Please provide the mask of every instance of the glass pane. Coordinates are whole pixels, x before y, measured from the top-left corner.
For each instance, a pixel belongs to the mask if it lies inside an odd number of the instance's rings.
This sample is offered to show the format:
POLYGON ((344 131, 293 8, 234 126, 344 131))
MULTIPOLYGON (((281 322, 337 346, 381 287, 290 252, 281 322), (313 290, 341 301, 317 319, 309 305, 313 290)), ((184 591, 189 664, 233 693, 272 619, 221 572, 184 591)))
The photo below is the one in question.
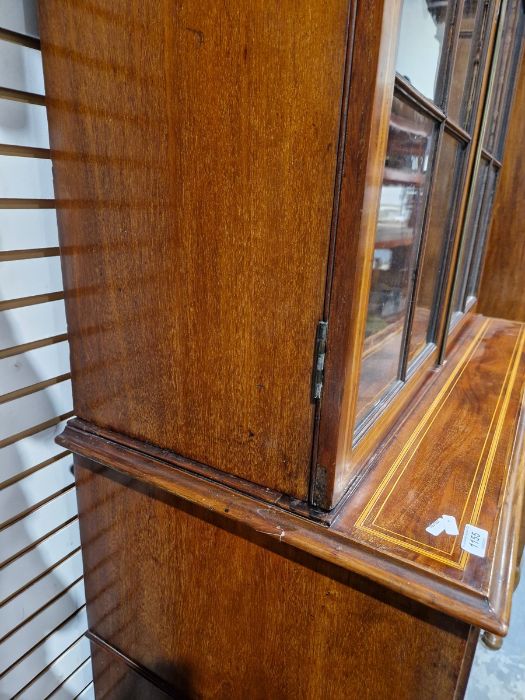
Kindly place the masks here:
POLYGON ((432 324, 433 320, 432 314, 436 304, 437 287, 440 280, 440 270, 446 239, 452 222, 457 191, 458 178, 460 177, 463 146, 450 135, 445 132, 440 152, 438 166, 432 191, 431 209, 420 269, 417 291, 415 296, 414 311, 409 348, 409 363, 425 347, 428 341, 434 341, 432 324))
POLYGON ((397 72, 428 98, 435 101, 436 97, 440 63, 446 30, 448 7, 454 4, 445 0, 404 0, 402 11, 396 66, 397 72))
POLYGON ((469 124, 473 106, 476 96, 485 36, 489 6, 482 0, 465 0, 459 31, 457 50, 454 65, 449 96, 448 110, 448 116, 466 129, 469 124))
POLYGON ((514 34, 518 17, 519 4, 522 0, 509 0, 505 17, 502 40, 499 47, 499 51, 496 65, 488 113, 488 119, 484 139, 484 147, 487 151, 492 152, 495 145, 496 135, 501 119, 501 114, 504 103, 504 89, 507 82, 510 68, 511 50, 514 40, 514 34))
POLYGON ((472 200, 469 204, 469 213, 465 228, 457 271, 452 302, 452 310, 462 312, 465 310, 467 278, 472 258, 476 234, 481 218, 485 188, 489 169, 489 163, 482 158, 479 167, 475 185, 472 196, 472 200))
POLYGON ((477 296, 479 279, 481 271, 481 267, 487 238, 488 230, 491 218, 492 208, 497 179, 497 171, 492 167, 486 185, 480 220, 472 259, 467 286, 467 298, 477 296))
POLYGON ((376 234, 372 273, 357 410, 357 421, 361 420, 381 398, 385 391, 398 377, 401 346, 416 250, 419 242, 427 197, 429 169, 434 149, 434 123, 398 98, 394 98, 376 234))
POLYGON ((495 149, 495 154, 497 158, 501 160, 504 148, 509 116, 518 72, 520 70, 521 44, 520 38, 523 34, 524 22, 524 7, 520 5, 517 11, 516 23, 511 52, 507 65, 507 72, 504 79, 505 85, 502 98, 502 105, 499 112, 499 121, 495 149))

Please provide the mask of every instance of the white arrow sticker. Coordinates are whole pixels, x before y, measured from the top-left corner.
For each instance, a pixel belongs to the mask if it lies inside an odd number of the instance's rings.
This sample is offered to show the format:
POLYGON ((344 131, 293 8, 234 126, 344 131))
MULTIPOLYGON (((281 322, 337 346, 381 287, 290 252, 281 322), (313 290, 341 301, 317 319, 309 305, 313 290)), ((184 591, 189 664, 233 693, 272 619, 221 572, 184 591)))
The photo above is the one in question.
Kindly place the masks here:
POLYGON ((445 529, 445 522, 443 518, 439 517, 430 525, 426 529, 426 531, 435 536, 441 534, 445 529))
POLYGON ((445 532, 449 535, 458 536, 459 532, 455 517, 450 515, 443 515, 442 517, 445 523, 445 532))

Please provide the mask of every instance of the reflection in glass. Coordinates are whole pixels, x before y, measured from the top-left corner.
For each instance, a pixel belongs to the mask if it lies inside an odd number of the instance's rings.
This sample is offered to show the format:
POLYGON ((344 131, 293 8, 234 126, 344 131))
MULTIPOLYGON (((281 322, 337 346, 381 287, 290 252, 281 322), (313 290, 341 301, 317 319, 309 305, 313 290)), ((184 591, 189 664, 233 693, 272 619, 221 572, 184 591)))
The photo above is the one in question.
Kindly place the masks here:
POLYGON ((427 196, 428 174, 434 148, 433 122, 399 99, 394 98, 377 225, 365 338, 357 407, 357 421, 361 420, 381 398, 385 391, 398 378, 401 345, 416 251, 421 233, 427 196))
POLYGON ((469 124, 475 96, 483 49, 485 29, 489 6, 480 0, 465 0, 460 25, 457 48, 449 95, 448 110, 448 116, 466 129, 469 124))
POLYGON ((439 75, 439 69, 445 34, 448 8, 452 3, 445 0, 404 0, 401 20, 396 67, 397 72, 407 80, 424 95, 435 102, 439 75))
POLYGON ((467 280, 474 251, 476 234, 481 222, 484 196, 488 173, 489 165, 483 158, 480 162, 477 174, 475 187, 473 189, 472 199, 469 205, 468 219, 465 228, 465 232, 461 246, 460 256, 458 264, 453 296, 452 301, 452 308, 453 312, 463 312, 465 308, 467 280))
POLYGON ((438 165, 433 186, 429 222, 422 256, 417 290, 415 296, 412 326, 409 344, 409 363, 430 341, 434 341, 431 312, 436 306, 435 302, 444 247, 453 217, 457 179, 461 171, 460 165, 463 148, 452 136, 445 132, 440 152, 438 165))
POLYGON ((482 263, 490 221, 497 178, 497 171, 491 167, 487 180, 483 201, 482 210, 471 263, 467 285, 467 299, 477 296, 482 263))
POLYGON ((513 43, 503 81, 505 86, 500 111, 497 138, 494 148, 495 156, 501 160, 504 148, 510 109, 512 104, 513 88, 517 79, 517 74, 520 69, 522 53, 520 49, 521 47, 521 42, 516 40, 516 35, 522 35, 525 22, 525 16, 522 8, 518 6, 517 10, 513 16, 514 23, 511 30, 513 31, 513 43))
POLYGON ((519 15, 519 6, 520 0, 509 0, 506 11, 502 39, 499 49, 495 72, 495 77, 488 110, 487 125, 484 136, 484 148, 491 153, 494 151, 497 132, 501 124, 504 108, 505 87, 511 83, 510 78, 512 60, 511 59, 511 50, 514 38, 514 33, 519 15))

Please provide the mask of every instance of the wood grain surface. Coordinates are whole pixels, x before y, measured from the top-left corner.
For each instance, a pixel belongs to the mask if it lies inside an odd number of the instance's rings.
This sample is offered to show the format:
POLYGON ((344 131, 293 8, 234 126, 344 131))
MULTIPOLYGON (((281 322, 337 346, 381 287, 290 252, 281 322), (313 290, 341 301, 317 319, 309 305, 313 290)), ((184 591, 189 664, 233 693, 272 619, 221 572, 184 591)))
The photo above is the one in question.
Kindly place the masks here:
MULTIPOLYGON (((346 531, 353 527, 357 537, 387 543, 392 553, 401 551, 416 563, 445 571, 447 576, 474 587, 489 597, 501 514, 511 465, 511 456, 522 406, 525 371, 525 329, 522 325, 487 319, 474 326, 463 356, 457 364, 452 362, 447 378, 441 379, 382 453, 379 469, 374 468, 352 499, 352 506, 340 516, 334 527, 346 531), (461 537, 467 523, 488 531, 487 555, 481 559, 461 549, 461 537), (426 532, 426 527, 443 514, 454 515, 459 529, 459 536, 442 534, 438 537, 426 532)), ((516 470, 523 456, 516 453, 516 470)))
MULTIPOLYGON (((333 699, 344 698, 428 700, 462 696, 476 641, 473 625, 503 636, 508 625, 525 485, 523 387, 525 380, 525 325, 470 314, 456 331, 444 366, 435 370, 448 304, 441 307, 435 344, 426 348, 420 364, 369 431, 354 432, 371 267, 395 73, 400 0, 378 2, 226 0, 220 3, 120 0, 40 2, 41 34, 70 342, 76 416, 57 442, 74 452, 97 696, 155 698, 164 691, 174 697, 333 699), (320 319, 329 321, 325 381, 320 405, 311 400, 314 339, 320 319), (486 555, 470 556, 460 544, 467 523, 488 531, 486 555), (432 536, 424 529, 443 513, 457 517, 459 536, 432 536)), ((443 276, 443 298, 450 296, 459 240, 450 243, 450 271, 443 276)), ((478 111, 465 171, 468 181, 474 162, 481 115, 478 111)), ((497 26, 490 16, 487 49, 490 54, 497 26)), ((467 188, 458 199, 459 221, 466 212, 467 188)), ((482 101, 490 78, 482 71, 482 101)))
POLYGON ((173 688, 168 688, 164 691, 143 676, 130 666, 124 658, 108 651, 107 648, 91 641, 91 657, 93 672, 93 680, 96 691, 96 700, 166 700, 171 697, 186 698, 181 688, 177 689, 177 696, 173 688))
POLYGON ((183 692, 181 697, 266 700, 270 698, 333 700, 358 697, 373 700, 385 700, 395 697, 418 700, 453 697, 467 646, 469 626, 396 595, 357 576, 281 545, 278 552, 266 547, 264 533, 250 535, 227 517, 181 501, 176 497, 107 469, 99 472, 95 464, 78 458, 76 464, 90 629, 125 654, 183 692))
POLYGON ((316 325, 322 317, 333 200, 349 17, 354 3, 341 0, 272 3, 261 0, 228 0, 222 3, 110 0, 86 3, 52 0, 40 4, 41 34, 72 361, 75 410, 78 416, 307 501, 314 417, 310 388, 316 325))
POLYGON ((522 466, 525 415, 522 409, 522 387, 525 374, 524 333, 522 324, 485 319, 477 315, 452 353, 449 362, 403 424, 393 431, 393 437, 376 456, 362 480, 330 522, 320 522, 293 514, 276 503, 261 500, 256 493, 244 494, 207 474, 196 474, 162 458, 119 443, 117 434, 101 436, 85 425, 70 425, 59 439, 62 445, 123 475, 126 479, 155 487, 236 522, 236 526, 266 539, 265 547, 291 547, 368 578, 392 590, 459 619, 501 635, 507 632, 525 482, 525 471, 522 466), (431 542, 425 528, 443 512, 455 516, 462 529, 466 523, 476 524, 489 532, 486 557, 466 557, 456 541, 443 534, 443 542, 431 542), (377 526, 372 523, 384 503, 377 526), (476 432, 467 427, 475 423, 476 432), (481 440, 479 430, 486 430, 481 440))

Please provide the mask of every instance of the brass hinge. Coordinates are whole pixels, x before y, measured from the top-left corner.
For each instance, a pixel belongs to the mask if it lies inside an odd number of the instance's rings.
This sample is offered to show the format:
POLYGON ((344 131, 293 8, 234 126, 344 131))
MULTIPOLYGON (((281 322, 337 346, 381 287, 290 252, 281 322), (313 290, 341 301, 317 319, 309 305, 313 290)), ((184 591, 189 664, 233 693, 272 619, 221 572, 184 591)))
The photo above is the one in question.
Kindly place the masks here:
POLYGON ((324 370, 326 350, 326 344, 328 323, 324 321, 319 321, 317 328, 315 344, 314 363, 312 377, 312 400, 319 400, 322 392, 324 377, 324 370))

